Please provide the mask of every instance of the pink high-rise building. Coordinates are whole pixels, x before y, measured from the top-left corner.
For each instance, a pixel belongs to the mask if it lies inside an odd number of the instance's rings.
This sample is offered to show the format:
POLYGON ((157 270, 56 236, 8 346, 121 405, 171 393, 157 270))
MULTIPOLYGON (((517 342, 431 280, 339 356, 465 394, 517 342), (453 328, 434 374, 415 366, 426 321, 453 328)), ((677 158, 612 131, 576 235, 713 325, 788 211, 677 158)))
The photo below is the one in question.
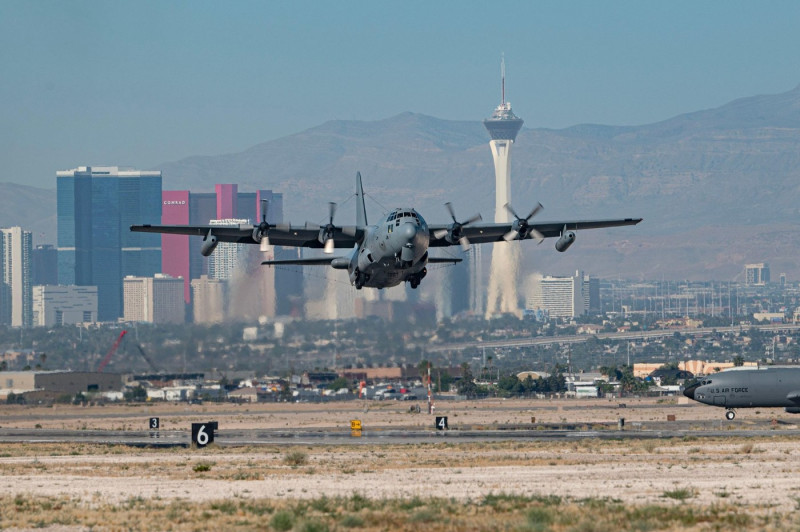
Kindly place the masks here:
MULTIPOLYGON (((191 294, 189 282, 190 278, 190 267, 189 236, 182 235, 161 234, 162 260, 162 272, 176 278, 181 276, 184 281, 184 301, 189 304, 191 294)), ((166 225, 187 225, 191 222, 189 216, 190 210, 190 193, 187 189, 182 191, 162 191, 162 223, 166 225)))
POLYGON ((234 184, 216 184, 215 188, 217 204, 217 220, 237 218, 238 206, 238 185, 234 184))
MULTIPOLYGON (((256 225, 261 219, 262 199, 269 202, 268 222, 272 224, 281 223, 283 219, 283 207, 282 194, 274 193, 270 190, 259 190, 252 192, 238 192, 238 184, 216 184, 214 193, 193 193, 187 190, 162 192, 162 223, 166 225, 208 225, 211 219, 247 219, 256 225)), ((201 238, 184 235, 174 235, 162 234, 162 272, 173 277, 182 277, 184 281, 184 298, 187 304, 191 301, 191 280, 208 273, 207 266, 208 259, 200 254, 201 238)))

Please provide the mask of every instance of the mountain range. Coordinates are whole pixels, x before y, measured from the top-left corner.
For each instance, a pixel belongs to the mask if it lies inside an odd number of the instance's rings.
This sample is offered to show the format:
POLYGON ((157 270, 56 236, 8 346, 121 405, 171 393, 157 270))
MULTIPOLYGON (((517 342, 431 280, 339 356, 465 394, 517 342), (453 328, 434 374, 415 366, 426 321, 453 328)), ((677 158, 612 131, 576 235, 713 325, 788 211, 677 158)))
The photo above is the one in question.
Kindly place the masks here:
MULTIPOLYGON (((552 248, 552 242, 524 244, 526 272, 563 275, 579 268, 594 276, 642 279, 741 279, 744 263, 769 262, 774 276, 785 271, 789 280, 800 280, 800 226, 797 222, 800 197, 800 91, 799 87, 785 93, 742 98, 717 108, 680 115, 658 123, 636 126, 579 125, 559 130, 523 127, 511 151, 512 204, 518 212, 528 211, 539 201, 546 207, 536 221, 570 220, 592 218, 643 217, 644 221, 635 227, 583 232, 569 251, 561 255, 552 248)), ((354 175, 362 171, 371 219, 396 206, 414 206, 432 224, 450 221, 442 203, 451 201, 461 219, 480 211, 486 222, 494 219, 494 166, 488 146, 488 135, 480 121, 449 121, 410 112, 377 121, 332 121, 299 133, 256 145, 239 153, 214 156, 196 156, 160 165, 166 189, 212 190, 215 183, 240 183, 240 190, 268 188, 284 193, 284 219, 293 223, 320 222, 327 217, 327 201, 338 202, 337 224, 354 224, 354 175)), ((0 186, 0 224, 28 226, 54 240, 55 191, 5 184, 0 186)), ((527 124, 535 124, 535 117, 525 117, 527 124)))

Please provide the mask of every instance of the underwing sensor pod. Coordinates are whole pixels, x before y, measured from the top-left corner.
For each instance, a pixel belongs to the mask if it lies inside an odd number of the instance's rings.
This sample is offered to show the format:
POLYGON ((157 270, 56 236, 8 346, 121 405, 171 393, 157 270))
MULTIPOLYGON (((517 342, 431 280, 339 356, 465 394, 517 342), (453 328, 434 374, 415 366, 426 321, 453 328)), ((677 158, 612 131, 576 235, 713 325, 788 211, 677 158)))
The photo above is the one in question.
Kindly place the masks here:
POLYGON ((215 249, 218 243, 218 238, 214 235, 213 235, 211 230, 209 230, 208 234, 204 237, 203 242, 201 249, 201 254, 207 257, 211 255, 215 249))
POLYGON ((555 245, 556 250, 560 252, 566 251, 574 242, 576 238, 576 233, 573 231, 569 231, 565 228, 560 237, 557 241, 555 245))

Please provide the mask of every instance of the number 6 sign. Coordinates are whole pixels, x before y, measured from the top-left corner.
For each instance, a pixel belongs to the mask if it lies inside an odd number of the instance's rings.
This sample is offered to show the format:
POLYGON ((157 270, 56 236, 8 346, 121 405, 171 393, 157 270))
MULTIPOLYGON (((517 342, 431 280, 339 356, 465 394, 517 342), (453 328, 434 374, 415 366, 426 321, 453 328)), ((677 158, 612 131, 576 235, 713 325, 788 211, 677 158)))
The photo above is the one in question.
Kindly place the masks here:
POLYGON ((192 423, 192 443, 201 448, 206 446, 214 441, 214 436, 213 423, 210 422, 206 423, 192 423))

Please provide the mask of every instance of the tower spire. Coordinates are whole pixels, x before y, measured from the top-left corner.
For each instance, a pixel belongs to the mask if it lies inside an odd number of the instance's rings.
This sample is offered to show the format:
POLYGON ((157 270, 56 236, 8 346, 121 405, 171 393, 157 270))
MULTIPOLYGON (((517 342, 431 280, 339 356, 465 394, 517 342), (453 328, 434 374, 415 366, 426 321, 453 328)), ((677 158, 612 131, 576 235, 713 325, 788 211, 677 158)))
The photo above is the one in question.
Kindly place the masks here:
POLYGON ((505 71, 504 52, 501 55, 501 104, 504 105, 505 103, 505 71))

